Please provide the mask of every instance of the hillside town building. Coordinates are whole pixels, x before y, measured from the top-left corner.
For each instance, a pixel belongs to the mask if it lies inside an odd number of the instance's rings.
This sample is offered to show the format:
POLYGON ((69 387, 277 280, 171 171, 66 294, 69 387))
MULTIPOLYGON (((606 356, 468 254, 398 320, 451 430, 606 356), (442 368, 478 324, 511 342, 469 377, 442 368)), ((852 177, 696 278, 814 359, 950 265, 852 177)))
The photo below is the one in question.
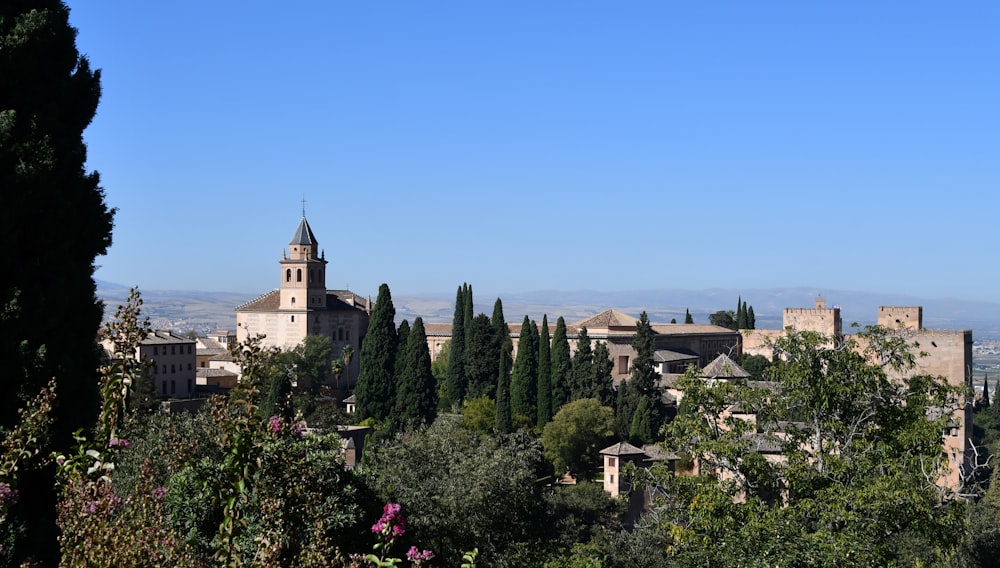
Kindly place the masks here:
MULTIPOLYGON (((147 363, 154 382, 156 396, 162 398, 191 398, 195 393, 196 362, 195 340, 164 330, 156 330, 150 332, 138 345, 135 355, 136 359, 147 363)), ((101 344, 110 358, 114 358, 114 346, 110 340, 102 339, 101 344)))

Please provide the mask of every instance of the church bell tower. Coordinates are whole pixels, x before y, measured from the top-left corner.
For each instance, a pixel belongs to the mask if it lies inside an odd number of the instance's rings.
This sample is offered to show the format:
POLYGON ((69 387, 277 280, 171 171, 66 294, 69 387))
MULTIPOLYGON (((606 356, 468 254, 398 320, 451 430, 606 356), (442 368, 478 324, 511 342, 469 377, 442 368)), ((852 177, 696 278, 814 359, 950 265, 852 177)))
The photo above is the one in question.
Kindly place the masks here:
POLYGON ((327 263, 324 253, 319 252, 318 243, 309 225, 303 211, 303 216, 280 262, 281 272, 280 301, 279 310, 296 310, 321 309, 326 307, 326 294, 325 271, 327 263))

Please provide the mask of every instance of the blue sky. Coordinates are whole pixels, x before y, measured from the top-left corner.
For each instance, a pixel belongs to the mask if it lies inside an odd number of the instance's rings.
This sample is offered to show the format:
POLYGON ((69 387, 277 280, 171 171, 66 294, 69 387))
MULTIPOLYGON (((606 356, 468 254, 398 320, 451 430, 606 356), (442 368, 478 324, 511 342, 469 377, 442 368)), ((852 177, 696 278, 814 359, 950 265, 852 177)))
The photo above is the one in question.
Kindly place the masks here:
POLYGON ((465 280, 487 295, 540 290, 601 290, 751 288, 798 286, 1000 301, 995 224, 1000 207, 1000 3, 990 2, 309 2, 280 7, 272 2, 89 2, 69 1, 80 48, 103 73, 104 98, 86 135, 90 168, 100 171, 109 204, 118 208, 113 247, 99 262, 97 278, 144 288, 262 293, 279 285, 278 260, 301 216, 302 204, 329 262, 327 285, 373 295, 382 281, 396 294, 451 293, 465 280))

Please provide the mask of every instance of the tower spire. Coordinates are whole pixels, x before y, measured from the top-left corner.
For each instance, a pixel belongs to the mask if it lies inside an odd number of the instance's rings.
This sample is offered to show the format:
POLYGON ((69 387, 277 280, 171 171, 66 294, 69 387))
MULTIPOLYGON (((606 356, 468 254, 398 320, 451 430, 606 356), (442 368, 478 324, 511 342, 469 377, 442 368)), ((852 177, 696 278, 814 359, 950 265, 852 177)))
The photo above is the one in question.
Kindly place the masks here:
POLYGON ((302 203, 302 217, 305 218, 306 214, 305 209, 305 205, 306 201, 304 195, 304 193, 301 201, 302 203))

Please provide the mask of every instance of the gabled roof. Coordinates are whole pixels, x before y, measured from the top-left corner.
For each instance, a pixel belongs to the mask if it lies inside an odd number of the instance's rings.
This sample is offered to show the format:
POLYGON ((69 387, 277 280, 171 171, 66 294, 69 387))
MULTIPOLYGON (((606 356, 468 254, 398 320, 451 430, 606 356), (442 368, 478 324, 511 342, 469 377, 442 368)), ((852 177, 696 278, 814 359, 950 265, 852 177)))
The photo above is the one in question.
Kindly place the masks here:
POLYGON ((304 215, 303 216, 289 244, 308 245, 316 245, 317 241, 304 215))
POLYGON ((576 327, 587 327, 589 331, 591 328, 598 329, 616 327, 630 327, 634 328, 637 324, 638 318, 613 309, 608 309, 582 321, 576 323, 576 327))
POLYGON ((750 373, 746 371, 725 354, 721 354, 705 367, 699 375, 703 378, 745 379, 751 377, 750 373))

